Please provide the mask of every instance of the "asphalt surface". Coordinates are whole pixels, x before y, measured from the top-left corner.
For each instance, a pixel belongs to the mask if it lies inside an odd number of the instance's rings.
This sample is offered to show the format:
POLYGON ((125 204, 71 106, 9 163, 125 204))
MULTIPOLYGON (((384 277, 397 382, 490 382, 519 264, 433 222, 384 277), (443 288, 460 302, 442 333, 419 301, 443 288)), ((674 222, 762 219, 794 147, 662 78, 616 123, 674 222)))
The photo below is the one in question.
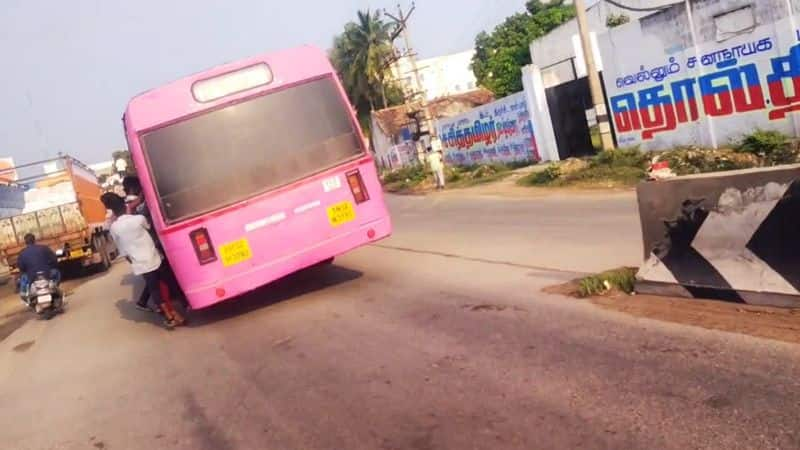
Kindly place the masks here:
POLYGON ((631 195, 505 200, 442 195, 427 197, 394 197, 390 201, 397 227, 395 238, 337 259, 336 265, 303 272, 222 307, 192 314, 193 326, 170 333, 157 327, 130 303, 135 287, 124 263, 77 289, 65 314, 49 322, 31 320, 0 343, 0 449, 779 449, 800 449, 800 348, 789 344, 632 317, 599 309, 587 303, 539 293, 539 288, 570 279, 577 272, 637 263, 640 251, 635 205, 631 195))

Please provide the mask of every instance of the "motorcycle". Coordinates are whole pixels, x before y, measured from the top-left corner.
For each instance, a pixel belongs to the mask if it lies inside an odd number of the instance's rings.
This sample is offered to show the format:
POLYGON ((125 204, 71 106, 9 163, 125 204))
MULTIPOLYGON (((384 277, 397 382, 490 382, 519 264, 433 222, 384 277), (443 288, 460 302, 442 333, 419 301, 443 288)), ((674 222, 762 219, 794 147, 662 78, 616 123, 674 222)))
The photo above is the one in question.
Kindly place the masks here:
POLYGON ((48 320, 57 314, 63 312, 64 304, 64 298, 58 282, 50 278, 43 272, 38 272, 34 278, 30 283, 26 292, 21 292, 22 301, 33 311, 38 315, 48 320))

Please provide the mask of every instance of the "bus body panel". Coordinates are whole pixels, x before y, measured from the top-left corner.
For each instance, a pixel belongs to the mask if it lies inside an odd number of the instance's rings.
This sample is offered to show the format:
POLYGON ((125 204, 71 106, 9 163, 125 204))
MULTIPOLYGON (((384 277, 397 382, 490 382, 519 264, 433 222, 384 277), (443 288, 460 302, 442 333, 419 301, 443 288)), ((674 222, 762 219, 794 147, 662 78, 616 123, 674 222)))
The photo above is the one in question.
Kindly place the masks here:
POLYGON ((196 308, 203 308, 226 299, 235 297, 289 274, 347 252, 367 243, 388 237, 392 229, 372 159, 366 159, 357 164, 331 170, 307 180, 292 188, 270 193, 232 207, 222 215, 203 219, 190 227, 176 229, 162 235, 161 239, 174 271, 190 302, 196 308), (205 228, 217 253, 218 261, 200 266, 189 234, 197 228, 205 228), (219 249, 225 246, 245 239, 252 255, 249 259, 228 267, 224 266, 219 249), (356 206, 346 179, 346 173, 357 168, 361 174, 371 199, 356 206), (327 209, 342 202, 350 202, 355 209, 355 220, 339 226, 331 225, 327 209), (340 179, 340 188, 326 193, 323 184, 334 178, 340 179))
MULTIPOLYGON (((149 129, 162 126, 206 111, 249 98, 254 95, 254 90, 245 91, 205 103, 197 102, 193 97, 191 89, 196 82, 212 78, 250 66, 265 63, 269 66, 273 74, 273 81, 265 87, 256 90, 259 94, 279 90, 303 81, 330 74, 336 73, 323 51, 310 46, 257 56, 219 66, 172 82, 162 87, 145 92, 132 99, 128 105, 127 112, 128 126, 140 133, 149 129)), ((343 87, 341 93, 347 98, 343 87)))
MULTIPOLYGON (((191 305, 195 308, 203 308, 240 295, 287 275, 390 235, 392 227, 374 162, 365 150, 361 130, 341 85, 324 53, 312 47, 302 47, 221 66, 177 81, 139 96, 131 101, 124 117, 127 140, 156 229, 172 268, 191 305), (342 111, 348 115, 362 153, 345 162, 294 182, 190 218, 171 222, 165 220, 146 154, 142 147, 141 136, 150 130, 161 128, 210 111, 282 90, 322 77, 334 77, 337 91, 347 107, 342 111), (192 85, 199 81, 257 64, 265 61, 275 76, 271 84, 206 103, 195 102, 191 92, 192 85), (201 266, 190 233, 205 228, 217 257, 216 261, 201 266), (360 175, 369 199, 358 204, 346 177, 355 171, 360 175), (347 215, 345 223, 331 223, 329 208, 350 204, 356 217, 347 215), (223 253, 232 248, 245 251, 250 256, 227 261, 223 253)), ((309 128, 315 124, 298 124, 309 128)))

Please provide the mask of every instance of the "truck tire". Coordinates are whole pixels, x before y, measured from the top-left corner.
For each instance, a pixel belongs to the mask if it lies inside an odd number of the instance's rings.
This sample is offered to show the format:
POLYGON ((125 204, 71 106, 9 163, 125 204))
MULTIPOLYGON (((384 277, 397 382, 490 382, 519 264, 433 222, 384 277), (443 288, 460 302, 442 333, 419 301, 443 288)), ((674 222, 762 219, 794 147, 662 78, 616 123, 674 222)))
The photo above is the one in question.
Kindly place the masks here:
POLYGON ((106 244, 106 240, 105 236, 97 234, 93 239, 93 243, 94 251, 101 255, 101 262, 97 266, 97 271, 101 273, 106 272, 110 269, 111 265, 111 259, 108 253, 108 247, 106 244))
POLYGON ((104 245, 102 252, 101 251, 102 256, 102 260, 101 265, 103 273, 104 272, 108 271, 111 267, 112 263, 111 262, 111 258, 106 247, 104 245))

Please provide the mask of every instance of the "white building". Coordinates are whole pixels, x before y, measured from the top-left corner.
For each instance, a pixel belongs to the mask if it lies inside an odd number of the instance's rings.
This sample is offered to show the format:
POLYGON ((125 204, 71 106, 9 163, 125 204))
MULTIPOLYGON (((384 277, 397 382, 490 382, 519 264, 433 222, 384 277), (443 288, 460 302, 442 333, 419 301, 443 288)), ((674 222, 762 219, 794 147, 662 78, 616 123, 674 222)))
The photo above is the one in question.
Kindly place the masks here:
MULTIPOLYGON (((583 52, 579 38, 579 32, 576 18, 572 19, 556 28, 546 35, 534 41, 530 45, 532 63, 540 68, 545 88, 559 85, 586 76, 583 52)), ((590 30, 595 60, 602 72, 602 63, 596 37, 609 29, 606 22, 610 15, 623 15, 634 21, 641 17, 652 14, 656 11, 633 11, 626 9, 622 9, 604 1, 597 1, 586 10, 587 22, 590 30)), ((646 9, 673 3, 665 0, 627 0, 622 3, 635 8, 646 9)))
MULTIPOLYGON (((474 50, 469 50, 464 52, 416 61, 420 79, 428 100, 464 93, 477 89, 477 81, 471 67, 474 50)), ((412 67, 409 58, 402 58, 390 67, 392 75, 407 95, 416 91, 416 83, 412 67)))
POLYGON ((95 172, 98 177, 103 176, 111 176, 114 172, 114 160, 106 161, 94 164, 90 164, 89 167, 95 172))

